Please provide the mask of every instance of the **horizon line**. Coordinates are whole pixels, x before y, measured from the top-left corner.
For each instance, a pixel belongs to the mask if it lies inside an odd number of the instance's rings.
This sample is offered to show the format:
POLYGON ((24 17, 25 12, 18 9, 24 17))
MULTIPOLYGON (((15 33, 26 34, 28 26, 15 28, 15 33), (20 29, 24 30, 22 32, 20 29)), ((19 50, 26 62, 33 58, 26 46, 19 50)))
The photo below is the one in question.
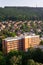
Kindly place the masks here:
POLYGON ((39 6, 41 7, 37 6, 0 6, 0 8, 11 7, 26 7, 37 8, 43 8, 43 7, 39 6))

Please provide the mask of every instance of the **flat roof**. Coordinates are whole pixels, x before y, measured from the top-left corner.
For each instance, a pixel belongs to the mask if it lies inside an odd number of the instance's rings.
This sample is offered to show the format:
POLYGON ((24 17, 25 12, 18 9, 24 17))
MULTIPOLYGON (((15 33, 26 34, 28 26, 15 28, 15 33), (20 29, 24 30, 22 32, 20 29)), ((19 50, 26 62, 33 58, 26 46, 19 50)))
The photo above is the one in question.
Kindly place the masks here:
POLYGON ((23 36, 12 37, 8 37, 2 40, 9 41, 20 40, 20 39, 25 38, 30 38, 35 37, 39 37, 39 35, 32 35, 34 36, 28 35, 29 36, 21 35, 23 36))
POLYGON ((21 39, 20 37, 8 37, 3 40, 7 41, 11 41, 21 39))

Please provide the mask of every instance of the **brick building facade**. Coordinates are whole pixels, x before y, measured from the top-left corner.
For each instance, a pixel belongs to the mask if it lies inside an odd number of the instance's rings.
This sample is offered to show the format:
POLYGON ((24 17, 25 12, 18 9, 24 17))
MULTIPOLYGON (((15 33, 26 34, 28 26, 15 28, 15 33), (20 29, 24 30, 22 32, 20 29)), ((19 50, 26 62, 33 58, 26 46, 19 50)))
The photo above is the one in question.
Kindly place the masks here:
POLYGON ((27 51, 29 49, 27 48, 33 47, 39 45, 40 41, 40 39, 39 35, 35 35, 31 36, 26 36, 14 37, 9 37, 3 40, 2 43, 2 48, 4 53, 7 53, 11 51, 12 50, 20 50, 27 51))

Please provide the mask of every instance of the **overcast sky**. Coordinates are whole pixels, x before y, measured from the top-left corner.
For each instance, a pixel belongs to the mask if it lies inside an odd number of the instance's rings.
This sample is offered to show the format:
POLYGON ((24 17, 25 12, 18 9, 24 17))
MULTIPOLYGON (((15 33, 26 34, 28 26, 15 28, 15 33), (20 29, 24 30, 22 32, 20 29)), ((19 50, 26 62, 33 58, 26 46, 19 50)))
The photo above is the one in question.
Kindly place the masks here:
POLYGON ((37 7, 35 6, 39 7, 43 7, 43 0, 0 0, 0 7, 9 6, 26 6, 37 7))

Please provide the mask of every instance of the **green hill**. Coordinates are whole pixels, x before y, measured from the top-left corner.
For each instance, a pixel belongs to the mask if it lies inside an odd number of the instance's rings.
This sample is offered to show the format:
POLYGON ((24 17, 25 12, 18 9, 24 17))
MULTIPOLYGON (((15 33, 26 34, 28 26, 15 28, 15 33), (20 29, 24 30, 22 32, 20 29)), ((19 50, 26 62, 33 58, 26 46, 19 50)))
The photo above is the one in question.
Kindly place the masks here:
POLYGON ((27 20, 31 19, 34 20, 34 19, 43 20, 43 8, 39 7, 38 8, 36 7, 37 8, 33 7, 3 7, 5 8, 0 8, 0 20, 5 20, 9 19, 16 20, 27 20))

